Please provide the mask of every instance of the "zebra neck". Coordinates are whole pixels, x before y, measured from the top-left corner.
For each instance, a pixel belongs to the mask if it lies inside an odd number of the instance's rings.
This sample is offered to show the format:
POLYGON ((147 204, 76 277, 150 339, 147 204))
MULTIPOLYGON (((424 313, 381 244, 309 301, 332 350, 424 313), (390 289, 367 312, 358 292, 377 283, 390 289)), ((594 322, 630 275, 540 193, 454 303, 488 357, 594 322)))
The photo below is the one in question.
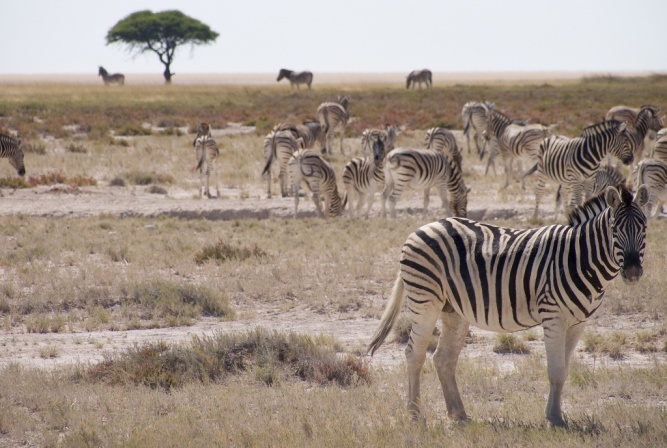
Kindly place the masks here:
POLYGON ((599 281, 599 286, 595 288, 600 294, 620 272, 620 267, 615 258, 613 246, 612 232, 610 222, 611 209, 607 208, 603 212, 591 219, 573 228, 576 241, 576 251, 578 255, 579 268, 585 277, 592 278, 595 274, 599 281))

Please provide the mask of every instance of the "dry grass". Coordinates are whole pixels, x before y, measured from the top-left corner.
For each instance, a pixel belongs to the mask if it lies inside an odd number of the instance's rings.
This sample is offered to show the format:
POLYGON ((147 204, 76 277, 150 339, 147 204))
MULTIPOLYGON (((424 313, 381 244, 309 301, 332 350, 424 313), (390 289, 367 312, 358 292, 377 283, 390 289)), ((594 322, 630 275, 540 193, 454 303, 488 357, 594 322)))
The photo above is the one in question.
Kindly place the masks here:
MULTIPOLYGON (((424 369, 423 394, 426 425, 413 424, 405 410, 405 369, 367 369, 367 364, 322 338, 265 333, 249 345, 247 335, 202 337, 182 346, 156 342, 138 346, 96 364, 45 371, 10 365, 0 370, 0 446, 417 446, 657 446, 667 439, 667 414, 664 401, 667 371, 657 355, 667 350, 665 324, 667 279, 662 275, 665 220, 650 223, 645 278, 634 288, 615 281, 595 319, 617 324, 612 334, 586 333, 580 347, 595 356, 595 364, 574 360, 564 398, 570 430, 547 430, 543 417, 547 379, 543 354, 536 352, 513 358, 511 370, 498 363, 490 352, 479 359, 462 355, 457 378, 472 422, 462 425, 448 424, 440 386, 429 362, 424 369), (641 352, 656 362, 643 368, 620 367, 613 363, 641 352), (306 370, 314 374, 303 382, 299 363, 313 355, 303 345, 329 354, 306 370), (223 369, 228 354, 236 355, 230 365, 246 367, 231 374, 223 369), (296 363, 280 361, 282 347, 290 348, 296 363), (369 381, 337 380, 364 377, 369 381)), ((282 219, 211 221, 201 219, 93 217, 60 219, 17 215, 0 217, 0 312, 3 346, 19 349, 11 333, 56 333, 57 338, 75 332, 140 329, 192 324, 207 316, 222 321, 237 317, 237 310, 272 309, 277 315, 294 309, 339 318, 379 316, 394 279, 401 245, 414 228, 439 216, 435 209, 427 216, 405 213, 398 220, 282 219)), ((560 125, 556 132, 573 136, 615 104, 667 104, 667 80, 661 78, 629 81, 603 78, 554 86, 456 86, 425 92, 406 92, 383 87, 331 87, 296 96, 274 87, 178 86, 127 86, 123 89, 83 86, 0 86, 0 126, 25 136, 27 178, 19 182, 5 160, 0 161, 0 186, 4 195, 14 188, 61 184, 81 192, 94 183, 129 189, 152 188, 155 193, 181 197, 197 191, 191 130, 198 121, 210 121, 216 130, 233 121, 257 125, 258 133, 220 137, 219 177, 223 186, 240 190, 239 199, 264 195, 262 137, 275 122, 310 118, 318 103, 344 90, 351 94, 353 122, 345 142, 349 155, 358 155, 358 135, 366 127, 390 123, 404 126, 398 145, 421 146, 425 129, 436 124, 460 128, 460 108, 465 101, 488 98, 513 117, 560 125)), ((514 185, 499 192, 500 177, 480 175, 481 162, 465 152, 464 172, 472 207, 484 198, 512 206, 530 204, 530 196, 514 185)), ((38 357, 60 359, 68 355, 55 342, 40 349, 38 357)), ((111 344, 103 337, 75 336, 102 352, 111 344)), ((335 154, 331 161, 337 174, 348 159, 335 154)), ((526 228, 526 221, 497 220, 499 224, 526 228)), ((533 341, 539 337, 531 331, 523 339, 533 341)), ((526 342, 512 335, 512 346, 526 342)))

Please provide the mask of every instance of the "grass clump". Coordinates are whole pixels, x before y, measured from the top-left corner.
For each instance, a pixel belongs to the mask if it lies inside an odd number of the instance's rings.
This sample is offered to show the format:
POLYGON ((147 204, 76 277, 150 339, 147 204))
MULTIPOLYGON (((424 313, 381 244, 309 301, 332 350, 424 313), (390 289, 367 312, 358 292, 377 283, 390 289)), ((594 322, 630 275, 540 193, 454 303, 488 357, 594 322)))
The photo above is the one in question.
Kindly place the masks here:
POLYGON ((217 243, 203 247, 199 252, 195 254, 195 262, 200 265, 209 260, 213 260, 220 263, 227 261, 242 261, 252 257, 260 259, 267 257, 267 253, 256 245, 250 248, 239 246, 220 240, 217 243))
POLYGON ((64 184, 73 187, 94 186, 98 185, 96 179, 80 175, 72 177, 68 177, 64 174, 60 172, 50 172, 48 173, 42 174, 35 177, 31 176, 28 178, 28 182, 31 187, 40 186, 38 185, 49 186, 59 184, 64 184))
POLYGON ((518 338, 512 334, 498 334, 496 344, 494 345, 493 350, 495 353, 504 354, 510 353, 515 354, 526 354, 530 353, 530 349, 528 345, 523 341, 518 338))
POLYGON ((32 186, 22 177, 4 177, 0 179, 0 188, 7 188, 18 189, 29 188, 32 186))
POLYGON ((275 385, 282 378, 294 378, 322 385, 335 384, 345 387, 353 386, 361 382, 370 384, 370 373, 366 363, 350 355, 340 356, 335 352, 336 345, 319 338, 291 333, 270 332, 260 327, 245 334, 228 334, 218 333, 212 336, 194 336, 190 345, 170 345, 163 341, 133 347, 118 355, 109 355, 100 363, 87 370, 87 377, 90 381, 111 384, 135 383, 154 388, 169 390, 193 382, 208 383, 218 381, 229 375, 236 375, 255 371, 255 378, 267 385, 275 385))

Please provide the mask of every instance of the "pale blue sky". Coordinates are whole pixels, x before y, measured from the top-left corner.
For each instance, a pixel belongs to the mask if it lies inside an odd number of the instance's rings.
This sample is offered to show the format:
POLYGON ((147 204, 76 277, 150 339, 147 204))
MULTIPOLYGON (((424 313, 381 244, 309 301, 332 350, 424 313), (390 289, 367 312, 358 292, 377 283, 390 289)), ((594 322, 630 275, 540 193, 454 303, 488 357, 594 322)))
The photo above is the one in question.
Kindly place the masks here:
POLYGON ((205 23, 221 35, 215 44, 193 48, 182 47, 171 69, 177 73, 276 73, 281 67, 318 72, 405 72, 424 67, 443 72, 504 71, 667 72, 664 20, 667 16, 667 0, 568 0, 550 1, 528 0, 445 0, 441 1, 351 0, 318 1, 314 0, 245 0, 229 1, 199 0, 180 1, 170 0, 1 0, 0 5, 0 74, 73 74, 96 73, 100 64, 112 72, 137 73, 162 73, 163 67, 153 53, 132 58, 120 45, 105 46, 105 34, 116 22, 134 11, 149 9, 155 12, 174 8, 205 23))

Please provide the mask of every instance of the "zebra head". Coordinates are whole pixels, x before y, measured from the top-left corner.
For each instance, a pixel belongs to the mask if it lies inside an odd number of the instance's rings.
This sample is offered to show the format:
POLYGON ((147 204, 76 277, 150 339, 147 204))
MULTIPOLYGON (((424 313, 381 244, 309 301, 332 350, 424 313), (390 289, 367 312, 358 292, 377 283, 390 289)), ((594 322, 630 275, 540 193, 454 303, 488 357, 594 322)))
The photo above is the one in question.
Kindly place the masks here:
POLYGON ((637 282, 643 274, 642 264, 644 259, 645 244, 647 228, 647 219, 643 211, 644 206, 649 200, 649 188, 644 184, 639 187, 634 198, 629 190, 623 184, 618 187, 608 187, 605 191, 605 199, 611 210, 609 221, 612 239, 612 247, 614 260, 619 267, 621 276, 625 283, 632 284, 637 282))
POLYGON ((289 80, 289 77, 292 72, 291 70, 285 69, 281 69, 277 78, 277 81, 279 81, 283 79, 284 78, 288 78, 289 80))
POLYGON ((384 159, 385 153, 385 144, 386 136, 383 134, 379 134, 375 139, 372 146, 374 162, 378 163, 384 159))
POLYGON ((17 144, 16 149, 9 156, 9 162, 11 166, 15 168, 19 176, 24 176, 26 172, 24 164, 24 154, 21 145, 22 142, 20 138, 16 140, 17 144))

